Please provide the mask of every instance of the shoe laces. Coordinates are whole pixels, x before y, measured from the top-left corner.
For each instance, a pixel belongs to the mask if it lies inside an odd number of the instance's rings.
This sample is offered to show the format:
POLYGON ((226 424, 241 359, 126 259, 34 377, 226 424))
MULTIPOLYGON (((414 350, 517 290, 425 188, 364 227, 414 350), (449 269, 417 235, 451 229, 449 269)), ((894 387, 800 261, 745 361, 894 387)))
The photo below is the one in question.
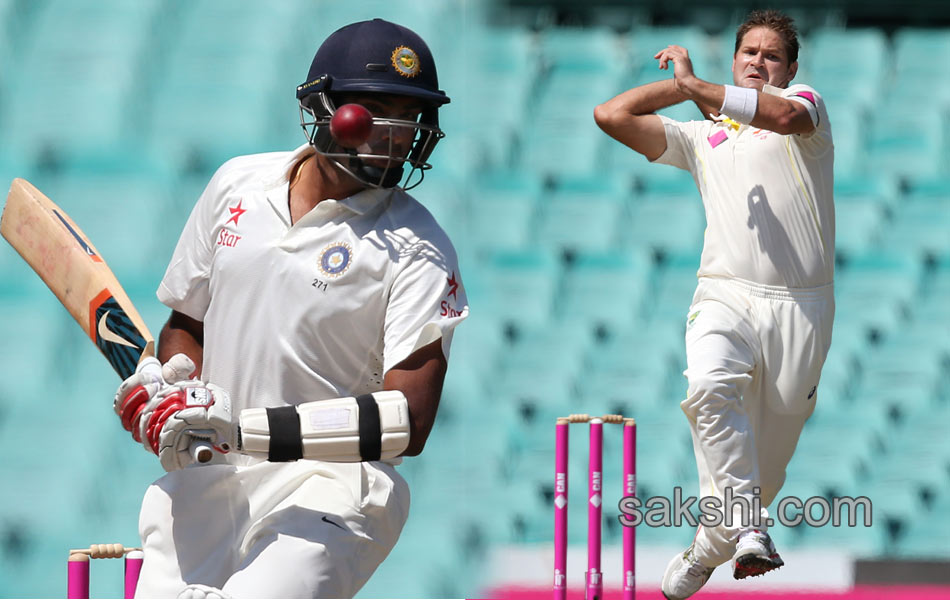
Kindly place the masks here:
POLYGON ((687 570, 688 574, 693 577, 701 577, 705 576, 708 570, 705 566, 698 562, 693 561, 687 570))
POLYGON ((690 563, 686 573, 693 577, 705 577, 711 570, 693 557, 692 548, 690 548, 684 555, 684 559, 690 563))

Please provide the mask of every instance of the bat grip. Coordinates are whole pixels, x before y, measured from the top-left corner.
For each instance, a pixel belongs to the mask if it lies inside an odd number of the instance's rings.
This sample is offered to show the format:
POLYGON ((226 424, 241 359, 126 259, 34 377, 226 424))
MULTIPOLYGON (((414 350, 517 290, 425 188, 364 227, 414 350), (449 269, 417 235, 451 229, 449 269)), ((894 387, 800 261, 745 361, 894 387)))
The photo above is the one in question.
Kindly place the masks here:
POLYGON ((214 450, 212 444, 204 440, 196 440, 191 443, 189 450, 195 464, 204 464, 209 462, 213 458, 214 450))

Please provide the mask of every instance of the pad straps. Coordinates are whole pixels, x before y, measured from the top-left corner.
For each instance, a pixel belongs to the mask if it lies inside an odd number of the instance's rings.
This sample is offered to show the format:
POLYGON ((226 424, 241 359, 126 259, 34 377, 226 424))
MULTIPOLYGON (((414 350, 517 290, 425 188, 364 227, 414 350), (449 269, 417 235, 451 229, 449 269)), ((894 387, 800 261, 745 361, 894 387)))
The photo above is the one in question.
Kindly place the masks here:
POLYGON ((268 461, 273 462, 281 462, 294 461, 302 458, 303 452, 300 421, 300 417, 295 406, 285 406, 274 408, 267 408, 266 411, 270 435, 268 461))
POLYGON ((363 461, 379 461, 381 456, 381 441, 382 435, 380 417, 377 402, 371 394, 365 394, 357 397, 359 428, 359 452, 363 461))
MULTIPOLYGON (((303 446, 301 432, 300 416, 295 405, 266 409, 269 433, 268 462, 284 462, 300 460, 303 456, 303 446)), ((372 394, 365 394, 355 398, 358 408, 359 452, 362 461, 378 461, 381 457, 382 430, 379 410, 376 400, 372 394)))

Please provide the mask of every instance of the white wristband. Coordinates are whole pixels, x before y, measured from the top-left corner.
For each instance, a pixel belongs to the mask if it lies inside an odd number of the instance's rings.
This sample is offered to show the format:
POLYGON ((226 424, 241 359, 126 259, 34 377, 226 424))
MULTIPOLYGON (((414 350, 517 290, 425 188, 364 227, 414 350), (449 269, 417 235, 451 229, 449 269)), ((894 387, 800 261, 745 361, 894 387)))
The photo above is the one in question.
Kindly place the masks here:
POLYGON ((724 85, 725 91, 723 104, 719 112, 729 117, 742 124, 750 124, 756 114, 758 93, 755 89, 749 88, 743 88, 731 85, 724 85))

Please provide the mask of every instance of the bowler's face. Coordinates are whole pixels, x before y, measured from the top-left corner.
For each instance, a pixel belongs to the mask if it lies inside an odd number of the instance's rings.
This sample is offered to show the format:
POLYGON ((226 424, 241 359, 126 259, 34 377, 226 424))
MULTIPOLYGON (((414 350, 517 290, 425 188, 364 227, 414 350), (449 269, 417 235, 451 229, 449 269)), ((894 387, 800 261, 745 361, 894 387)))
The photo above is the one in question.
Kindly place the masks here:
POLYGON ((797 72, 798 62, 789 64, 786 50, 781 36, 772 29, 765 27, 757 27, 748 31, 743 38, 733 59, 733 79, 736 86, 761 90, 766 83, 776 87, 785 88, 797 72))

